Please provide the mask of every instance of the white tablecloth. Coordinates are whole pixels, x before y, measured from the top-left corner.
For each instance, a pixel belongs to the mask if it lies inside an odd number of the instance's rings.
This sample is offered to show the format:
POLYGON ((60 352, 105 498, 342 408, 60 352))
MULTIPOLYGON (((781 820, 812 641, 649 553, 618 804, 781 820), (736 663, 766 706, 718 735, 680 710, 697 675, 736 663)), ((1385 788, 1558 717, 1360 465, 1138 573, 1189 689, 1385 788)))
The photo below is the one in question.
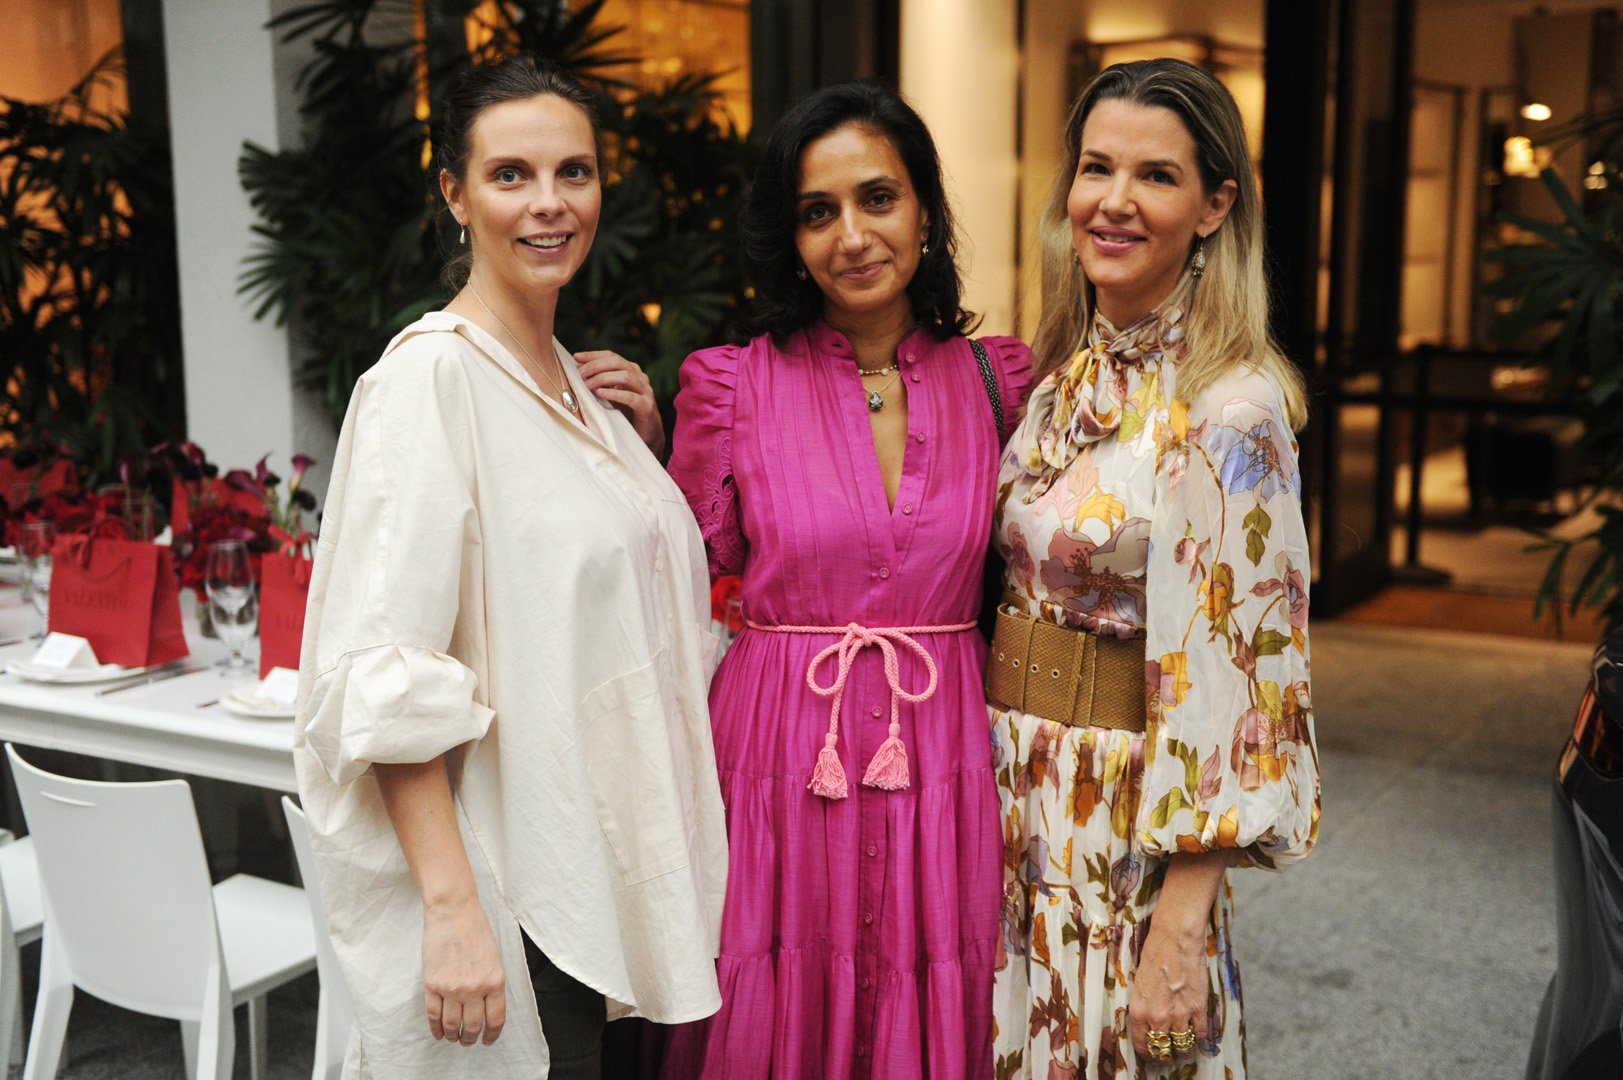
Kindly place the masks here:
MULTIPOLYGON (((48 685, 28 681, 12 674, 0 674, 0 738, 20 745, 50 748, 289 792, 297 790, 292 758, 292 719, 259 719, 234 716, 217 703, 231 688, 257 679, 257 656, 252 650, 253 669, 228 675, 213 665, 227 652, 218 641, 198 636, 195 621, 186 619, 193 660, 205 670, 99 697, 97 685, 48 685)), ((38 620, 14 586, 0 587, 0 642, 38 632, 38 620)), ((39 643, 29 641, 0 647, 0 666, 32 655, 39 643)), ((183 609, 190 610, 190 600, 183 598, 183 609)))

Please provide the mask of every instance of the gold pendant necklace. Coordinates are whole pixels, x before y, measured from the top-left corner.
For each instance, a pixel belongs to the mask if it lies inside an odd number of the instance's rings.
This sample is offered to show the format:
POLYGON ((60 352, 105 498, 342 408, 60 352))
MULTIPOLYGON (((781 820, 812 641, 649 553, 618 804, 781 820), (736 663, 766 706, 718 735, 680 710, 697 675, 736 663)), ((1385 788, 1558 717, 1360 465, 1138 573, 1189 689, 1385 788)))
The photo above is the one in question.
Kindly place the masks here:
MULTIPOLYGON (((470 278, 468 286, 480 303, 498 324, 519 347, 534 368, 540 370, 541 366, 522 341, 503 321, 488 304, 470 278)), ((565 380, 561 380, 560 373, 546 370, 549 380, 558 392, 561 401, 567 410, 577 418, 580 416, 578 402, 565 380)))

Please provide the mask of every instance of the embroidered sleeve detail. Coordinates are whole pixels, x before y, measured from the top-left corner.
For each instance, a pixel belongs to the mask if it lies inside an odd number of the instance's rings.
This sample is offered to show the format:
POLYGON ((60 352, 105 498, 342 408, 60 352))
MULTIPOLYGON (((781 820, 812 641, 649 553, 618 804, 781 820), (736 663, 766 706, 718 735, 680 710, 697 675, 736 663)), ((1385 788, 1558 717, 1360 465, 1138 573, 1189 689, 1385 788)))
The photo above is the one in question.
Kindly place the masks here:
MULTIPOLYGON (((739 519, 739 499, 735 481, 730 471, 710 466, 703 469, 700 475, 700 498, 693 505, 706 548, 712 580, 724 575, 742 573, 747 549, 739 519)), ((731 462, 730 433, 718 439, 718 459, 731 462)))
POLYGON ((680 374, 681 388, 675 400, 676 418, 669 472, 688 500, 704 540, 711 577, 742 573, 747 547, 740 514, 740 501, 733 460, 734 398, 739 362, 739 349, 735 345, 697 351, 684 362, 680 374))

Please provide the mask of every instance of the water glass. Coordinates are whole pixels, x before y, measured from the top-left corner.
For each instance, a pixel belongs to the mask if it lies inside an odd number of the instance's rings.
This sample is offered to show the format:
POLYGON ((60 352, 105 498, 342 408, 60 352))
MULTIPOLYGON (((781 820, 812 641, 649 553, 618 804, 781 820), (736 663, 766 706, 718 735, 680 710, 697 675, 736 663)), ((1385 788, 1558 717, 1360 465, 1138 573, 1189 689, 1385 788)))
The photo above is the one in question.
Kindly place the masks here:
POLYGON ((43 639, 49 620, 49 600, 55 538, 54 524, 47 521, 25 523, 22 527, 18 545, 23 571, 22 587, 26 597, 40 618, 40 629, 34 638, 43 639))
POLYGON ((205 590, 208 598, 210 615, 216 633, 229 652, 219 666, 227 670, 243 670, 250 664, 242 652, 257 630, 258 615, 252 564, 246 545, 237 539, 214 542, 209 549, 205 580, 205 590))

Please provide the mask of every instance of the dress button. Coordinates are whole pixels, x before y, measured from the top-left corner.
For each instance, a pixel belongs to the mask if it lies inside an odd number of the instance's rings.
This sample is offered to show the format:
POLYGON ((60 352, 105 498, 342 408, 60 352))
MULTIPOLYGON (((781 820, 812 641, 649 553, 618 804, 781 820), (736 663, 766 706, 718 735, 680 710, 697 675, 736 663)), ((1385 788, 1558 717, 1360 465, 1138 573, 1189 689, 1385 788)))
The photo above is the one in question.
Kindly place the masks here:
POLYGON ((913 373, 910 377, 912 382, 917 383, 921 382, 921 375, 917 373, 913 373))
POLYGON ((870 987, 870 980, 865 976, 859 979, 859 988, 865 990, 870 987))
POLYGON ((872 925, 874 922, 874 915, 870 912, 864 914, 863 919, 864 925, 872 925))
POLYGON ((881 709, 877 706, 873 706, 871 710, 871 715, 876 718, 881 716, 881 709))
POLYGON ((881 579, 888 579, 890 572, 888 566, 882 566, 879 571, 879 575, 881 579))
POLYGON ((867 1047, 864 1045, 858 1045, 856 1049, 856 1055, 860 1058, 865 1058, 867 1054, 867 1047))
POLYGON ((925 440, 925 436, 921 433, 917 433, 915 436, 915 441, 918 443, 923 443, 925 440))
POLYGON ((903 515, 911 515, 913 511, 912 504, 908 503, 903 505, 903 515))
POLYGON ((869 844, 865 850, 867 857, 872 858, 877 857, 877 846, 873 844, 869 844))

